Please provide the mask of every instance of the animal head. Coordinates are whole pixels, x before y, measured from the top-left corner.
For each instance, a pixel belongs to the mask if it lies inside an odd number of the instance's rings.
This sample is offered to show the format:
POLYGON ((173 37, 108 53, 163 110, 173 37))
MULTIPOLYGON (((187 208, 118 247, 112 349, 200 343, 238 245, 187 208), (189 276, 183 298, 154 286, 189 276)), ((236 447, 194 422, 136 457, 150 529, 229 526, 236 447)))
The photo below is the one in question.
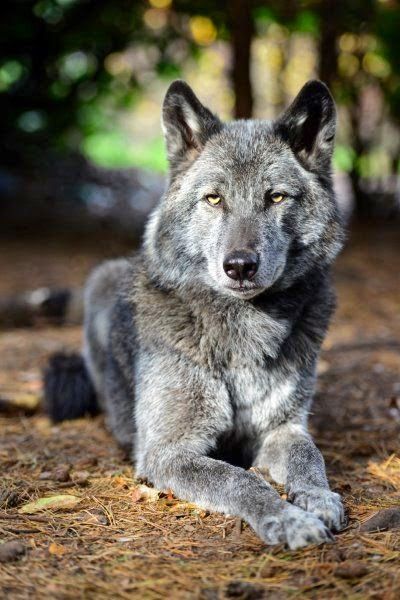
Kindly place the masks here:
POLYGON ((223 294, 249 299, 267 290, 286 288, 312 268, 325 268, 334 258, 341 247, 342 231, 331 179, 331 160, 335 136, 336 114, 334 103, 327 87, 319 81, 310 81, 304 86, 288 109, 274 122, 258 120, 240 120, 224 124, 201 103, 187 84, 176 80, 167 91, 163 105, 162 120, 170 168, 167 192, 150 220, 145 237, 145 248, 157 276, 164 284, 175 287, 188 285, 210 287, 223 294))

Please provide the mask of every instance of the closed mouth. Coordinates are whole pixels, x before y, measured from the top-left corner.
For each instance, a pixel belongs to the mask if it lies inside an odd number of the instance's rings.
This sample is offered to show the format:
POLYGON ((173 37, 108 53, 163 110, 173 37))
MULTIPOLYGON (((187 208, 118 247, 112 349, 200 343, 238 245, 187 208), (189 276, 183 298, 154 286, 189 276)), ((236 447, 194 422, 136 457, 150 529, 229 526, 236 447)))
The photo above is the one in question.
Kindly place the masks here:
POLYGON ((245 287, 242 285, 240 286, 226 286, 226 288, 230 291, 237 293, 244 296, 249 295, 253 295, 256 293, 260 292, 263 288, 254 285, 250 287, 250 286, 245 287))

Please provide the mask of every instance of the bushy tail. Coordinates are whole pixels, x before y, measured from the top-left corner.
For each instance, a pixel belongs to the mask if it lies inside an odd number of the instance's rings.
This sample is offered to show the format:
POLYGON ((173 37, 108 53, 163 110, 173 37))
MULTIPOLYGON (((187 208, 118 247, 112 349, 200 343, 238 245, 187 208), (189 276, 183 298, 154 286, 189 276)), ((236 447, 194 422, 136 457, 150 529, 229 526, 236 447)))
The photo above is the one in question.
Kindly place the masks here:
POLYGON ((98 413, 99 409, 95 391, 82 356, 78 354, 71 354, 57 353, 52 356, 44 373, 44 406, 45 410, 51 419, 55 422, 66 420, 79 418, 87 414, 94 415, 98 413))

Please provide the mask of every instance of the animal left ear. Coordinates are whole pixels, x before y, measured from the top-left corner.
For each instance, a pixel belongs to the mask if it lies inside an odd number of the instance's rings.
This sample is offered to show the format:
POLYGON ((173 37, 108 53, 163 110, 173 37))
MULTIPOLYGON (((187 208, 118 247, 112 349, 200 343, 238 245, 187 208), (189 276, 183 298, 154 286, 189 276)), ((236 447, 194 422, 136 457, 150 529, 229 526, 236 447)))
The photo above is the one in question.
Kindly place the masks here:
POLYGON ((202 150, 205 144, 210 137, 222 129, 222 124, 219 119, 200 102, 190 87, 184 81, 178 80, 170 85, 164 100, 162 112, 162 123, 166 141, 169 162, 172 176, 195 159, 202 150))
POLYGON ((326 85, 320 81, 314 80, 306 83, 290 106, 275 123, 276 131, 291 147, 294 152, 308 169, 320 171, 329 170, 333 151, 336 126, 336 111, 333 99, 326 85))

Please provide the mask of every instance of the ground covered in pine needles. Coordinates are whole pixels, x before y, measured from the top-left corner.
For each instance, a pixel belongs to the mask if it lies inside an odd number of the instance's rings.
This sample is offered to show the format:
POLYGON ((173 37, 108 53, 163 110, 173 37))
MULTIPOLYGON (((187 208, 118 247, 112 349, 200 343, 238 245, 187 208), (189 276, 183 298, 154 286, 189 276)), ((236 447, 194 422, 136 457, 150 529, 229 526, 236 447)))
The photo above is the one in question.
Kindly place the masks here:
MULTIPOLYGON (((102 417, 54 426, 36 408, 41 395, 40 373, 48 354, 61 348, 79 348, 81 334, 80 327, 47 327, 7 331, 0 334, 0 472, 0 596, 14 599, 37 598, 75 599, 130 598, 216 599, 229 598, 337 598, 394 600, 400 597, 400 303, 399 273, 400 237, 397 231, 364 226, 354 232, 336 267, 339 306, 321 357, 319 382, 312 420, 312 430, 324 455, 332 487, 343 495, 350 523, 333 544, 292 552, 280 547, 266 548, 245 523, 231 517, 212 514, 174 498, 172 492, 163 496, 136 479, 129 462, 104 429, 102 417), (10 410, 10 403, 22 408, 10 410)), ((34 241, 26 248, 19 241, 0 250, 1 293, 42 285, 79 284, 86 272, 109 249, 52 246, 50 252, 34 241)))

